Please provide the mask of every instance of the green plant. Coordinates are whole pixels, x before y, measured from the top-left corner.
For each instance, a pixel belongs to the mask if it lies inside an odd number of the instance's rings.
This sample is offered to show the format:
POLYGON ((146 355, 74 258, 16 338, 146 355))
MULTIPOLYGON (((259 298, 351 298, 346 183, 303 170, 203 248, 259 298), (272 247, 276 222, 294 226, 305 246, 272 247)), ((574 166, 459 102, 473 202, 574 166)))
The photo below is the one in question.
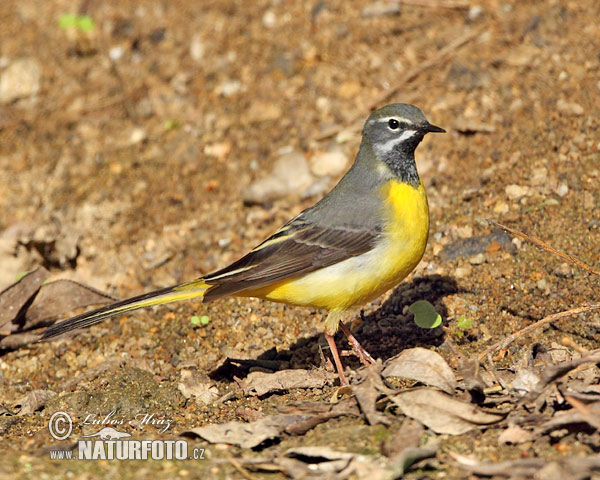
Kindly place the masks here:
POLYGON ((83 32, 89 32, 94 29, 94 22, 92 18, 88 15, 78 15, 69 13, 67 14, 62 14, 59 18, 59 26, 64 29, 74 28, 83 32))
POLYGON ((425 300, 419 300, 408 307, 410 311, 414 316, 414 320, 417 325, 422 328, 432 329, 441 325, 442 321, 442 317, 437 312, 432 304, 425 300))

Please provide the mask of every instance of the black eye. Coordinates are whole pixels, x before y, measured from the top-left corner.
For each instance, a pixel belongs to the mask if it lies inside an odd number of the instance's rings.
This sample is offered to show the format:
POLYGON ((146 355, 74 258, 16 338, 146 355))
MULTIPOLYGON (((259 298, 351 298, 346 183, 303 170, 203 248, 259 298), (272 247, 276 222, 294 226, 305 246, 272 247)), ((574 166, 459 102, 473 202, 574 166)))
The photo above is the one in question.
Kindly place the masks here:
POLYGON ((390 119, 388 123, 389 128, 393 130, 395 130, 399 128, 400 124, 397 119, 390 119))

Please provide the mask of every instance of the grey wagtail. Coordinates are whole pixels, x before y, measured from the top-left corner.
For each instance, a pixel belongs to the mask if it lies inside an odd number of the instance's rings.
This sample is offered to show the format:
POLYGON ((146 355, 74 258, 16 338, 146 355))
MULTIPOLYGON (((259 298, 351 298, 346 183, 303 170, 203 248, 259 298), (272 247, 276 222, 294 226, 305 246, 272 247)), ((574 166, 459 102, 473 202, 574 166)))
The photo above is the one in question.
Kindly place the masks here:
POLYGON ((372 357, 365 351, 340 319, 342 312, 355 306, 367 303, 399 283, 416 267, 425 250, 429 227, 429 212, 425 190, 417 171, 414 154, 416 148, 428 132, 445 132, 442 128, 430 124, 418 108, 407 104, 391 104, 373 112, 364 125, 361 145, 353 165, 335 187, 320 201, 291 220, 246 255, 225 268, 198 279, 131 298, 73 317, 49 327, 42 333, 41 340, 75 329, 90 326, 110 317, 141 308, 197 297, 210 301, 229 295, 258 298, 295 305, 326 309, 330 312, 322 327, 343 385, 347 382, 333 336, 340 326, 358 356, 364 364, 374 363, 372 357))

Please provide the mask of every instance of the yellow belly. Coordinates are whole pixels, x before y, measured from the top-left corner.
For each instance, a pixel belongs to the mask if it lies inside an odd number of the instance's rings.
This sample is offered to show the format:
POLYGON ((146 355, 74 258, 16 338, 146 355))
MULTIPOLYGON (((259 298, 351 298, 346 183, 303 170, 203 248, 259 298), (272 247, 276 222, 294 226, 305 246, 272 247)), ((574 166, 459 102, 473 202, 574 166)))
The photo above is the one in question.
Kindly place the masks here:
POLYGON ((391 179, 380 191, 387 209, 386 215, 388 219, 381 242, 371 251, 310 273, 295 279, 289 279, 277 284, 241 294, 261 298, 277 302, 322 308, 332 311, 340 311, 369 302, 396 285, 414 269, 422 257, 426 246, 429 227, 429 216, 426 195, 422 184, 417 188, 391 179))

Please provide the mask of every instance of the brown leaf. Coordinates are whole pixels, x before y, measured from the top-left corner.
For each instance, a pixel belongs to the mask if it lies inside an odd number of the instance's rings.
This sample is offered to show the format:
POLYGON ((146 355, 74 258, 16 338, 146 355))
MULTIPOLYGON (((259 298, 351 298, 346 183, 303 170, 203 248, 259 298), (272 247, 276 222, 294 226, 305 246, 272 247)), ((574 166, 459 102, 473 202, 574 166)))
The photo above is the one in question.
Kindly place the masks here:
POLYGON ((534 433, 526 430, 518 426, 510 426, 501 433, 498 438, 498 444, 501 445, 512 444, 514 445, 528 442, 533 441, 536 437, 534 433))
POLYGON ((310 415, 291 414, 291 415, 280 414, 266 417, 250 423, 233 421, 222 424, 208 425, 204 427, 195 428, 184 433, 192 433, 202 438, 211 443, 221 443, 237 445, 243 448, 253 448, 261 444, 266 440, 279 437, 286 429, 298 423, 309 419, 310 415))
POLYGON ((20 279, 5 289, 0 294, 0 335, 9 335, 13 332, 19 330, 20 326, 18 322, 21 322, 23 314, 22 310, 38 291, 43 283, 49 276, 49 272, 44 267, 39 267, 25 275, 20 279))
POLYGON ((13 404, 13 408, 20 411, 16 414, 20 416, 29 415, 43 408, 49 400, 57 395, 56 392, 48 390, 35 390, 28 393, 23 397, 13 404))
POLYGON ((219 391, 212 380, 208 376, 197 371, 184 369, 185 370, 181 370, 181 383, 178 384, 178 389, 186 399, 193 397, 203 404, 211 404, 215 402, 219 396, 219 391))
POLYGON ((417 447, 425 430, 421 423, 410 418, 406 418, 399 430, 386 440, 382 446, 382 452, 386 457, 391 457, 400 453, 405 449, 417 447))
POLYGON ((116 301, 117 299, 107 294, 92 287, 71 280, 63 279, 59 279, 42 285, 38 294, 35 298, 31 306, 27 310, 25 316, 26 321, 23 329, 29 330, 40 325, 46 325, 59 319, 67 313, 79 308, 94 305, 100 305, 110 303, 116 301))
POLYGON ((503 419, 505 415, 498 413, 487 413, 473 405, 455 399, 444 393, 432 388, 422 388, 413 390, 404 391, 390 397, 393 403, 397 405, 403 414, 421 422, 435 432, 444 434, 459 435, 480 426, 496 423, 503 419))
POLYGON ((246 396, 261 396, 273 392, 278 392, 298 388, 319 388, 335 380, 336 375, 323 369, 304 370, 298 369, 296 370, 282 370, 274 373, 252 372, 243 380, 241 386, 246 396))
POLYGON ((431 350, 418 347, 406 350, 388 361, 382 373, 383 377, 398 377, 407 378, 418 381, 425 384, 437 387, 450 394, 454 393, 456 386, 456 382, 453 371, 439 354, 431 350))
POLYGON ((350 386, 367 421, 371 426, 380 423, 386 425, 391 423, 390 419, 376 409, 376 403, 379 397, 392 394, 394 391, 385 385, 381 377, 381 364, 376 364, 360 371, 365 377, 359 384, 350 386))

